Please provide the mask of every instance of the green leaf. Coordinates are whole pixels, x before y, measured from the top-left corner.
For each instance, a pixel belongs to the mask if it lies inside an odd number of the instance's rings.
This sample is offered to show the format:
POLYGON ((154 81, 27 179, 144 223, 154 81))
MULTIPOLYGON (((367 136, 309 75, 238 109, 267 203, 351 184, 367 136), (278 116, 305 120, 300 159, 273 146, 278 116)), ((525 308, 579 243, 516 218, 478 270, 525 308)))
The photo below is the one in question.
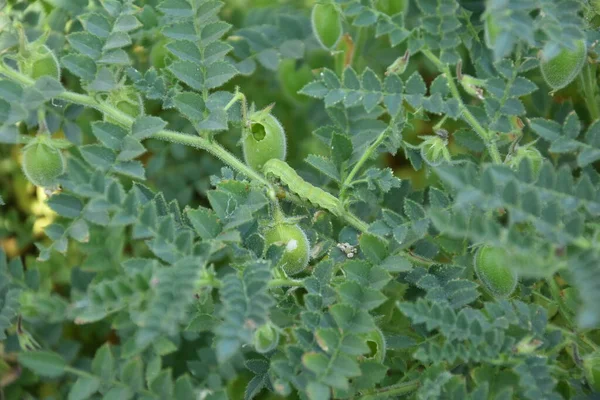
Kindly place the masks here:
POLYGON ((85 55, 77 54, 70 54, 65 56, 61 59, 61 63, 72 73, 85 81, 92 81, 96 74, 96 65, 93 59, 85 55))
POLYGON ((68 400, 85 400, 89 398, 98 391, 101 385, 101 380, 95 377, 91 376, 89 377, 79 377, 71 389, 68 396, 68 400))
POLYGON ((203 98, 199 95, 195 93, 189 92, 184 92, 176 95, 173 100, 176 108, 187 118, 192 121, 200 121, 204 119, 205 105, 203 98))
POLYGON ((325 97, 329 93, 329 89, 320 81, 316 81, 308 84, 302 88, 299 92, 301 94, 320 99, 325 97))
POLYGON ((380 238, 376 236, 368 234, 363 234, 360 238, 360 247, 362 251, 365 255, 371 262, 378 263, 382 261, 387 257, 388 253, 386 242, 380 238))
POLYGON ((83 205, 81 201, 77 198, 68 194, 60 193, 50 197, 48 204, 50 208, 60 215, 69 218, 77 218, 81 213, 83 209, 83 205))
POLYGON ((325 385, 321 383, 317 382, 310 382, 307 387, 307 392, 309 400, 326 400, 330 399, 330 389, 325 385))
POLYGON ((316 169, 330 178, 336 180, 334 181, 340 182, 341 178, 337 169, 334 163, 329 159, 311 154, 307 158, 305 161, 316 169))
POLYGON ((561 131, 561 126, 557 122, 540 118, 532 118, 529 122, 531 129, 535 131, 539 135, 546 140, 553 141, 559 138, 561 131))
POLYGON ((176 381, 174 388, 174 398, 181 400, 196 400, 197 398, 196 390, 195 390, 192 379, 188 374, 180 376, 176 381))
POLYGON ((360 333, 366 333, 374 329, 374 322, 371 316, 366 311, 357 309, 345 304, 337 304, 330 308, 330 312, 341 330, 345 332, 360 333))
POLYGON ((76 32, 68 35, 67 38, 72 47, 84 55, 89 57, 95 60, 101 56, 102 52, 102 41, 97 37, 90 33, 86 32, 76 32))
POLYGON ((99 68, 93 81, 88 84, 87 89, 93 91, 111 91, 117 87, 117 83, 114 75, 112 71, 104 66, 99 68))
POLYGON ((302 362, 305 367, 314 373, 318 376, 326 374, 329 366, 329 360, 324 354, 316 353, 306 353, 302 358, 302 362))
POLYGON ((191 6, 188 1, 184 0, 164 0, 158 5, 158 9, 162 11, 164 14, 175 17, 189 17, 193 11, 191 6))
POLYGON ((201 31, 200 38, 203 45, 206 45, 219 39, 228 32, 231 27, 231 25, 223 21, 218 21, 203 26, 201 31))
POLYGON ((87 145, 79 147, 79 150, 82 156, 91 166, 102 169, 107 169, 112 166, 116 159, 116 154, 111 150, 103 146, 99 145, 87 145))
POLYGON ((139 116, 134 122, 132 128, 132 133, 134 137, 141 141, 152 136, 154 134, 162 130, 167 126, 167 122, 158 117, 150 116, 139 116))
POLYGON ((55 353, 47 351, 31 351, 19 353, 18 358, 20 364, 38 374, 50 378, 56 378, 62 376, 65 372, 65 368, 67 365, 64 359, 59 355, 55 353))
POLYGON ((123 49, 117 49, 106 52, 96 61, 100 64, 112 64, 124 66, 132 64, 128 55, 123 49))
POLYGON ((205 240, 217 238, 215 237, 221 232, 222 228, 218 218, 215 213, 211 210, 203 208, 196 209, 190 209, 186 210, 186 214, 190 220, 192 225, 201 238, 205 240))
POLYGON ((132 136, 126 136, 122 143, 121 151, 117 157, 117 161, 128 161, 138 157, 146 152, 145 147, 141 144, 139 140, 132 136))
POLYGON ((386 296, 377 290, 362 286, 354 280, 350 282, 346 282, 339 286, 337 290, 341 300, 346 303, 358 308, 362 308, 366 310, 370 310, 375 308, 382 304, 386 300, 386 296))
POLYGON ((92 124, 92 131, 94 135, 103 145, 111 149, 116 151, 120 149, 123 140, 127 134, 127 131, 123 128, 117 125, 111 123, 105 122, 96 122, 92 124))
POLYGON ((111 24, 106 17, 101 14, 97 13, 90 13, 82 16, 82 21, 86 30, 91 33, 91 34, 100 38, 107 38, 110 33, 112 29, 111 24))
POLYGON ((42 76, 41 78, 37 79, 34 86, 44 97, 44 99, 48 100, 58 96, 63 92, 64 92, 64 88, 62 87, 61 83, 52 77, 48 76, 42 76))
POLYGON ((172 378, 172 373, 170 369, 165 369, 160 372, 150 383, 150 388, 152 392, 156 393, 159 397, 164 399, 173 398, 173 390, 174 390, 172 378))
POLYGON ((193 22, 184 21, 168 26, 163 29, 163 34, 168 37, 177 40, 185 40, 193 42, 197 40, 197 36, 195 28, 193 22))
POLYGON ((224 61, 220 61, 209 65, 206 70, 206 75, 205 87, 208 89, 213 89, 221 86, 239 73, 236 68, 229 63, 224 61))
POLYGON ((188 61, 193 63, 200 64, 204 61, 200 50, 197 45, 193 42, 188 41, 184 40, 177 40, 166 45, 167 49, 177 57, 184 61, 188 61))
POLYGON ((353 152, 353 148, 352 143, 349 137, 345 135, 334 133, 332 137, 330 152, 332 160, 339 169, 342 167, 343 163, 349 160, 353 152))
POLYGON ((113 31, 118 32, 129 32, 135 30, 141 26, 141 24, 136 17, 132 15, 122 14, 116 21, 113 27, 113 31))
POLYGON ((18 84, 9 80, 0 80, 0 97, 8 102, 18 102, 21 100, 23 93, 22 87, 18 84))
MULTIPOLYGON (((119 32, 114 32, 110 34, 103 47, 104 52, 105 51, 117 49, 128 46, 132 43, 131 37, 127 33, 119 32)), ((124 60, 129 58, 121 55, 120 57, 124 60)), ((108 58, 105 54, 102 59, 103 60, 108 58)), ((127 64, 127 62, 122 62, 123 64, 127 64)), ((112 58, 116 58, 113 55, 112 58)))
POLYGON ((192 88, 198 90, 204 89, 205 85, 204 75, 199 65, 193 63, 189 61, 176 61, 169 65, 168 69, 180 80, 188 85, 192 88))
POLYGON ((92 373, 100 378, 105 381, 111 381, 116 374, 115 365, 115 361, 110 345, 106 343, 99 348, 96 352, 94 357, 92 361, 91 368, 92 373))
POLYGON ((382 86, 381 82, 375 73, 368 67, 363 73, 362 78, 362 84, 365 94, 363 97, 363 105, 369 113, 382 99, 382 86))

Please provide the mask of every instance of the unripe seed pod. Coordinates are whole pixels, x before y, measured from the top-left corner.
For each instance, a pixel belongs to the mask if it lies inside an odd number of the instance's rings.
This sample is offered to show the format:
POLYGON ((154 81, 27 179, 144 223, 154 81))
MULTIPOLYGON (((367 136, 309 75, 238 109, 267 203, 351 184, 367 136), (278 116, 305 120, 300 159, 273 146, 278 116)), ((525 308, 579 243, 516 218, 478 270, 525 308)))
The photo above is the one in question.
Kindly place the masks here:
POLYGON ((169 53, 165 45, 169 42, 165 39, 164 39, 153 45, 151 50, 149 56, 151 63, 151 65, 158 69, 163 68, 167 65, 167 61, 169 53))
POLYGON ((57 186, 57 178, 63 174, 66 166, 64 157, 59 149, 55 148, 47 138, 43 137, 35 139, 23 149, 22 158, 22 164, 23 172, 31 183, 37 186, 49 188, 57 186))
POLYGON ((581 70, 586 60, 587 52, 585 40, 577 41, 575 50, 565 49, 561 50, 559 54, 550 60, 546 60, 542 59, 540 63, 540 67, 543 77, 546 82, 552 89, 557 90, 565 87, 574 80, 581 70))
POLYGON ((341 17, 336 7, 332 4, 315 4, 312 10, 311 17, 312 28, 315 35, 322 47, 328 50, 333 50, 342 36, 343 30, 341 17))
POLYGON ((278 72, 278 78, 281 84, 281 86, 285 94, 295 101, 304 103, 308 101, 309 97, 298 93, 305 85, 311 82, 314 78, 313 74, 310 68, 306 63, 299 68, 296 67, 297 61, 292 59, 280 61, 278 72))
POLYGON ((254 345, 257 352, 262 353, 266 353, 273 350, 277 347, 279 340, 279 332, 273 328, 269 322, 256 330, 254 334, 254 345))
POLYGON ((492 15, 488 14, 485 18, 484 23, 484 37, 487 48, 494 49, 496 41, 498 35, 501 31, 498 25, 492 15))
POLYGON ((309 260, 309 255, 310 245, 308 239, 302 229, 297 224, 279 223, 268 229, 264 232, 265 242, 265 250, 268 250, 270 246, 275 245, 283 246, 283 253, 277 265, 284 270, 287 275, 294 275, 300 273, 307 267, 309 260))
POLYGON ((373 343, 375 347, 373 350, 373 356, 372 358, 379 362, 383 363, 385 359, 387 346, 385 337, 380 329, 376 327, 376 330, 372 331, 367 334, 367 342, 373 343))
POLYGON ((269 160, 275 158, 285 161, 286 153, 286 138, 284 130, 282 126, 274 116, 270 114, 266 114, 256 121, 252 121, 249 133, 248 131, 242 141, 244 157, 247 164, 254 169, 260 171, 265 163, 269 160))
POLYGON ((407 10, 409 6, 409 0, 378 0, 376 3, 376 7, 378 10, 383 12, 390 16, 393 16, 397 14, 402 13, 406 14, 407 10))
POLYGON ((516 273, 507 266, 507 259, 509 258, 504 249, 487 246, 479 248, 475 256, 474 268, 477 275, 487 290, 496 297, 507 297, 511 295, 515 289, 518 282, 518 277, 516 273))

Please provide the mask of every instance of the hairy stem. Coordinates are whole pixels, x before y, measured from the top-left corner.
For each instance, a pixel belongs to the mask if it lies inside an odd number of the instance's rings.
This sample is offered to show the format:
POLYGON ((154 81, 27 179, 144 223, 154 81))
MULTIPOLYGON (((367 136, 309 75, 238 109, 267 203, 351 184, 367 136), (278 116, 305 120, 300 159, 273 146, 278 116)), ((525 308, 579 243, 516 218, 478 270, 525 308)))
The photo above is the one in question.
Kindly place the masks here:
MULTIPOLYGON (((245 175, 249 178, 271 188, 271 184, 260 174, 249 167, 234 156, 216 142, 200 137, 169 130, 161 130, 153 135, 152 138, 181 144, 205 150, 219 158, 224 162, 239 172, 245 175)), ((122 125, 129 128, 131 127, 135 119, 116 108, 110 104, 99 102, 90 96, 67 91, 58 94, 57 98, 70 102, 79 104, 96 109, 122 125)), ((10 78, 18 82, 26 85, 30 85, 34 84, 34 80, 12 69, 0 64, 0 72, 10 78)))
POLYGON ((429 50, 422 50, 422 52, 429 60, 433 62, 440 71, 442 73, 446 76, 450 91, 453 97, 458 101, 462 116, 471 126, 478 135, 482 138, 491 157, 494 163, 498 164, 502 163, 501 157, 496 144, 493 139, 493 133, 486 130, 469 110, 464 103, 454 80, 452 74, 448 65, 444 64, 429 50))
MULTIPOLYGON (((162 130, 152 135, 152 138, 185 145, 205 150, 222 160, 222 161, 249 178, 265 186, 269 193, 274 193, 273 185, 261 174, 248 166, 216 142, 211 139, 169 130, 162 130)), ((136 120, 108 103, 100 102, 90 96, 76 93, 68 91, 64 91, 56 97, 69 102, 80 104, 98 110, 125 127, 130 128, 136 120)), ((36 82, 27 76, 19 72, 0 63, 0 73, 6 76, 10 79, 27 86, 32 85, 36 82)), ((368 231, 368 224, 361 220, 349 211, 343 210, 340 216, 349 224, 362 232, 368 231)), ((243 95, 239 94, 234 97, 235 101, 244 99, 243 95)), ((234 100, 227 106, 230 107, 234 104, 234 100)))
POLYGON ((366 150, 350 172, 342 184, 339 196, 340 200, 343 202, 347 190, 351 185, 354 178, 365 163, 371 157, 373 153, 379 146, 385 138, 387 134, 387 130, 384 130, 375 141, 366 150))

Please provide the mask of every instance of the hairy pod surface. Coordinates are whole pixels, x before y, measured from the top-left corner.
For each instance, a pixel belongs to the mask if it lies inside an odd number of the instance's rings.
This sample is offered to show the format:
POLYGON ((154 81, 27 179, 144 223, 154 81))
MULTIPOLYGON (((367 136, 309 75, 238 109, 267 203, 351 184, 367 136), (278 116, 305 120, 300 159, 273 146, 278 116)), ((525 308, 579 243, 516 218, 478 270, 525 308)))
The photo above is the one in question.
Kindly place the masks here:
POLYGON ((57 178, 65 172, 66 163, 64 157, 59 149, 55 148, 45 137, 41 138, 37 138, 23 149, 22 158, 22 165, 23 171, 29 181, 36 186, 45 187, 52 187, 57 185, 57 178))
POLYGON ((276 245, 283 246, 283 253, 277 265, 281 268, 289 275, 294 275, 300 273, 307 267, 309 260, 309 255, 310 245, 307 237, 303 230, 296 224, 281 223, 267 229, 264 234, 265 240, 265 251, 271 246, 276 245))
POLYGON ((406 13, 409 5, 409 0, 378 0, 376 3, 376 8, 381 11, 388 15, 393 16, 400 13, 406 13))
POLYGON ((507 264, 507 255, 504 249, 487 246, 483 246, 477 252, 475 256, 474 268, 477 276, 488 291, 497 297, 509 297, 514 291, 518 282, 518 276, 507 264))
POLYGON ((341 37, 343 32, 342 21, 338 11, 333 4, 315 4, 312 10, 311 17, 312 28, 315 35, 322 47, 328 50, 334 49, 341 37))
POLYGON ((167 65, 167 61, 169 52, 166 47, 166 45, 168 42, 165 38, 153 45, 149 55, 151 65, 158 69, 163 68, 167 65))
POLYGON ((542 60, 540 64, 540 69, 544 79, 549 86, 555 90, 563 88, 574 80, 581 70, 585 62, 587 54, 587 50, 585 40, 581 40, 577 42, 575 50, 568 49, 564 49, 556 56, 549 60, 542 60))
POLYGON ((370 332, 367 336, 367 342, 371 347, 375 347, 372 350, 373 357, 372 358, 382 363, 385 359, 387 346, 385 337, 382 331, 378 328, 375 330, 370 332))
POLYGON ((286 95, 295 101, 305 103, 310 99, 298 92, 313 79, 313 74, 310 68, 306 63, 299 67, 297 65, 297 61, 292 59, 281 61, 279 65, 278 77, 282 87, 286 95))
POLYGON ((484 38, 487 48, 494 49, 498 35, 501 31, 495 20, 492 15, 486 15, 484 22, 484 38))
POLYGON ((269 114, 259 121, 253 121, 250 130, 243 139, 243 151, 246 164, 255 169, 260 171, 268 160, 274 159, 285 160, 286 154, 286 138, 284 129, 278 120, 273 115, 269 114))
POLYGON ((254 334, 254 346, 257 352, 262 353, 266 353, 275 349, 279 342, 279 332, 272 327, 270 323, 267 323, 256 330, 254 334))

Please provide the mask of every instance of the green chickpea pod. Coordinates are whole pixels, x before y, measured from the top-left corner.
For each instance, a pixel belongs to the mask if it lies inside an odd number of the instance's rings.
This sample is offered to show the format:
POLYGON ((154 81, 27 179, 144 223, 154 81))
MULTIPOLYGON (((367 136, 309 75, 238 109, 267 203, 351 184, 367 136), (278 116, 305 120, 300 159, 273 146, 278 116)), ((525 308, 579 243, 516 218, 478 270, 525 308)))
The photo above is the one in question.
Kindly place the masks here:
POLYGON ((574 80, 581 70, 586 60, 587 54, 587 50, 585 40, 581 39, 576 44, 576 50, 566 49, 561 50, 559 54, 553 58, 549 60, 542 59, 540 63, 540 67, 543 77, 546 82, 554 91, 565 87, 574 80))
POLYGON ((270 323, 266 323, 266 324, 258 328, 254 333, 254 345, 257 352, 261 353, 265 353, 269 352, 273 350, 277 347, 279 340, 279 332, 270 323))
POLYGON ((271 114, 267 114, 263 112, 259 112, 250 117, 250 127, 248 133, 247 131, 242 139, 243 152, 246 164, 256 170, 260 171, 265 163, 269 160, 274 158, 282 160, 286 159, 286 138, 284 129, 278 120, 271 114))
POLYGON ((265 251, 269 249, 272 245, 276 245, 283 246, 283 253, 276 267, 282 268, 285 273, 289 275, 294 275, 300 273, 307 267, 310 257, 309 253, 310 245, 307 237, 303 230, 296 224, 285 222, 276 222, 273 226, 269 227, 264 233, 265 243, 265 251))
POLYGON ((487 246, 479 248, 475 256, 474 268, 477 276, 489 292, 496 297, 504 298, 510 296, 514 291, 518 282, 518 276, 507 264, 508 255, 504 249, 487 246))
POLYGON ((341 17, 336 7, 332 4, 314 4, 311 15, 311 21, 314 34, 318 41, 325 50, 333 50, 338 43, 343 33, 343 29, 341 17))
POLYGON ((41 134, 24 147, 22 153, 22 165, 23 171, 29 181, 34 185, 46 188, 52 188, 57 186, 59 177, 65 172, 66 165, 64 157, 59 149, 53 146, 48 136, 41 134))

